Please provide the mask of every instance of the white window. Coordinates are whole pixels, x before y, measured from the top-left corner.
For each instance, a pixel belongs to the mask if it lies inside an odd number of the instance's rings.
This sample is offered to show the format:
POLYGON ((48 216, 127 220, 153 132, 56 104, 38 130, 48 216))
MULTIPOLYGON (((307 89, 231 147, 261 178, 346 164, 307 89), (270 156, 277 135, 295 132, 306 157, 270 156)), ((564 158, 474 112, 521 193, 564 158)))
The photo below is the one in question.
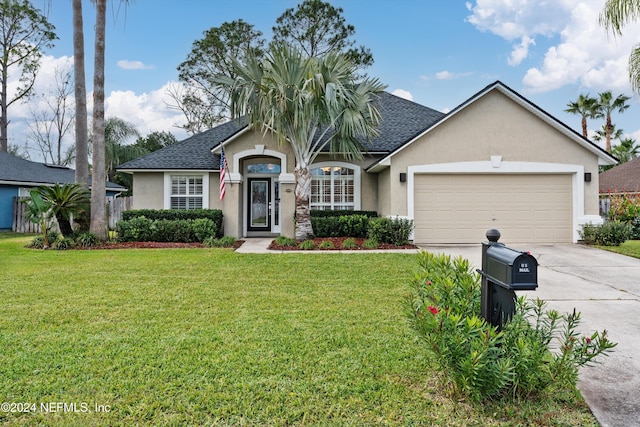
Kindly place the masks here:
POLYGON ((312 175, 310 208, 316 210, 360 210, 360 167, 351 164, 341 163, 320 163, 322 164, 311 165, 310 170, 312 175))
POLYGON ((209 203, 206 197, 208 190, 207 180, 206 175, 189 175, 167 174, 165 177, 165 188, 166 194, 165 209, 197 209, 208 208, 209 203))

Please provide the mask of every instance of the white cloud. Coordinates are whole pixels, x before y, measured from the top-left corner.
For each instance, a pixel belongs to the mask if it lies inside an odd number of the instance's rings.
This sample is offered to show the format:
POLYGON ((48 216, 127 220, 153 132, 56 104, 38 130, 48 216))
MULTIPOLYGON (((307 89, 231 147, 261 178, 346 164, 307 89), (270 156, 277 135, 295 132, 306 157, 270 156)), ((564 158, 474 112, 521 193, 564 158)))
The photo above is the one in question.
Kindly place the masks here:
POLYGON ((455 73, 445 70, 438 72, 435 75, 436 79, 441 80, 450 80, 459 78, 463 77, 467 77, 473 74, 474 73, 470 72, 455 73))
POLYGON ((408 91, 401 89, 397 89, 393 91, 392 94, 397 96, 408 100, 413 101, 413 97, 411 93, 408 91))
POLYGON ((448 80, 453 78, 454 76, 454 74, 450 72, 445 70, 446 71, 441 71, 436 73, 435 75, 436 79, 441 80, 448 80))
POLYGON ((136 70, 153 69, 154 67, 155 66, 145 64, 141 61, 140 61, 119 60, 117 63, 118 67, 125 70, 136 70))
POLYGON ((523 36, 520 45, 514 45, 514 48, 511 53, 510 57, 508 61, 509 65, 515 66, 520 64, 528 55, 529 47, 531 45, 535 45, 535 40, 532 39, 525 35, 523 36))
POLYGON ((177 83, 168 82, 161 88, 147 93, 137 94, 132 91, 112 91, 105 100, 105 117, 118 117, 126 120, 134 124, 142 136, 144 136, 155 131, 165 131, 173 133, 179 140, 183 139, 187 136, 185 132, 174 125, 179 124, 183 124, 185 119, 182 113, 168 107, 166 103, 171 103, 171 99, 166 93, 168 88, 172 85, 177 83))
POLYGON ((630 25, 623 29, 623 36, 615 38, 609 34, 599 25, 598 18, 605 0, 477 0, 475 4, 467 3, 467 7, 471 14, 466 20, 482 31, 489 31, 508 41, 520 40, 513 47, 508 60, 509 65, 518 65, 529 55, 536 36, 543 36, 559 41, 547 49, 543 61, 537 66, 529 69, 522 79, 527 92, 543 92, 553 90, 569 84, 578 84, 583 87, 599 90, 609 90, 628 91, 627 59, 632 47, 640 37, 640 26, 630 25))

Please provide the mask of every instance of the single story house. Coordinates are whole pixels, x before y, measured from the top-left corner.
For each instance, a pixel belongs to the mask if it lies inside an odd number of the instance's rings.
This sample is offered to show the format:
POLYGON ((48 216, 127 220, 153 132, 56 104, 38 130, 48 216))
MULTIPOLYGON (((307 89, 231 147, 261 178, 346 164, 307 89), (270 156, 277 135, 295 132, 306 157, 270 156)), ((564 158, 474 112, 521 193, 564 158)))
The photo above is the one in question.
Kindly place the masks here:
POLYGON ((640 195, 640 158, 636 158, 618 165, 601 173, 599 177, 599 187, 601 195, 615 194, 640 195))
MULTIPOLYGON (((583 223, 600 223, 598 200, 598 166, 616 164, 615 158, 499 81, 495 81, 446 114, 385 92, 380 96, 379 107, 382 117, 378 137, 367 143, 363 161, 352 162, 323 153, 310 168, 313 175, 311 209, 373 210, 384 216, 400 216, 414 219, 414 242, 420 244, 477 243, 485 240, 486 229, 499 228, 506 243, 576 242, 583 223)), ((170 146, 119 166, 119 171, 133 174, 134 209, 214 208, 223 210, 225 234, 236 237, 294 235, 294 157, 289 146, 278 146, 271 135, 249 128, 238 119, 223 124, 170 146), (228 162, 228 173, 225 180, 226 195, 221 202, 219 194, 220 156, 223 148, 228 162)))
MULTIPOLYGON (((75 171, 67 167, 56 165, 52 165, 26 160, 5 152, 0 152, 0 230, 12 230, 14 213, 14 198, 19 197, 27 197, 31 189, 41 186, 51 186, 55 184, 75 183, 75 171)), ((126 188, 108 181, 106 188, 106 196, 114 196, 126 190, 126 188)))

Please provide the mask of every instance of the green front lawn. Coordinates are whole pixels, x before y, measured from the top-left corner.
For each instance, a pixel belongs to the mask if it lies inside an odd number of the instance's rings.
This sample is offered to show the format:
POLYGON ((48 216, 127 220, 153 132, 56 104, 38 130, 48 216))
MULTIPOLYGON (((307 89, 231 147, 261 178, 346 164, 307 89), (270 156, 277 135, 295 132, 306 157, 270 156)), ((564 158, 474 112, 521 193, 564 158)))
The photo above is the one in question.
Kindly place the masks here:
POLYGON ((618 246, 604 246, 599 248, 610 251, 637 258, 640 258, 640 240, 629 240, 618 246))
POLYGON ((21 425, 324 425, 571 426, 598 425, 577 393, 566 392, 525 401, 498 401, 477 405, 451 398, 440 373, 434 371, 423 346, 405 320, 401 303, 416 264, 414 254, 238 254, 226 249, 165 249, 69 251, 42 251, 22 248, 29 238, 0 236, 0 401, 36 404, 35 413, 0 412, 0 422, 21 425))

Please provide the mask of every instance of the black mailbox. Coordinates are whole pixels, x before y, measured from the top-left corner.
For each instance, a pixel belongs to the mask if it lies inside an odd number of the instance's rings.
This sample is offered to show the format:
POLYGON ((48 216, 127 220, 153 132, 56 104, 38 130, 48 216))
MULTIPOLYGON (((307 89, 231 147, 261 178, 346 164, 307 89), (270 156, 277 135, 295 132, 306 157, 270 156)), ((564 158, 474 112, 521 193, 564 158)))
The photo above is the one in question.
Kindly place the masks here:
POLYGON ((495 229, 490 229, 486 234, 488 241, 482 243, 482 269, 476 270, 482 275, 481 302, 481 316, 492 325, 496 326, 497 330, 501 330, 505 322, 512 318, 516 311, 516 291, 533 290, 537 289, 537 273, 538 261, 529 253, 512 249, 499 242, 500 232, 495 229))
POLYGON ((487 247, 486 254, 486 267, 485 274, 489 280, 504 288, 512 290, 535 290, 537 287, 537 270, 538 262, 530 253, 518 251, 500 244, 487 247))

